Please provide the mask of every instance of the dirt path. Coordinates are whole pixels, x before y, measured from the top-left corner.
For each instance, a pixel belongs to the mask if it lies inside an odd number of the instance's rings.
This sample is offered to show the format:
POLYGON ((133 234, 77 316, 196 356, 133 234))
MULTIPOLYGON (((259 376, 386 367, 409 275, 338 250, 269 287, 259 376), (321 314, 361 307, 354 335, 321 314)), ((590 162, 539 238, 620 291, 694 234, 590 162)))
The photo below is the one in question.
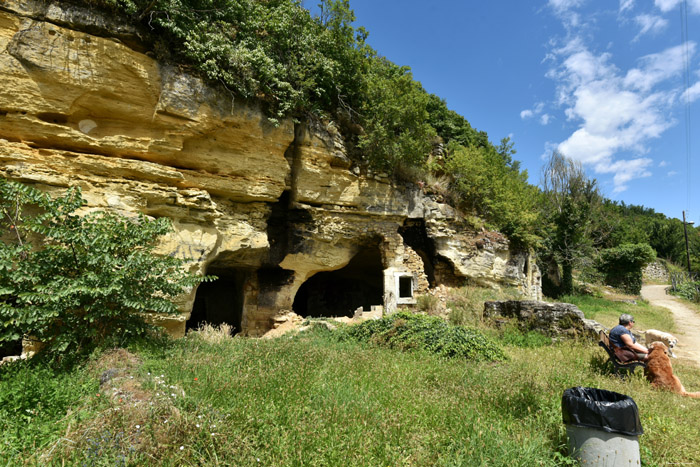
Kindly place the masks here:
POLYGON ((700 366, 700 315, 693 310, 687 307, 673 296, 666 294, 665 289, 669 286, 663 285, 643 285, 641 295, 653 305, 664 307, 670 310, 673 314, 677 329, 673 334, 678 339, 678 343, 674 350, 679 359, 692 361, 696 366, 700 366))

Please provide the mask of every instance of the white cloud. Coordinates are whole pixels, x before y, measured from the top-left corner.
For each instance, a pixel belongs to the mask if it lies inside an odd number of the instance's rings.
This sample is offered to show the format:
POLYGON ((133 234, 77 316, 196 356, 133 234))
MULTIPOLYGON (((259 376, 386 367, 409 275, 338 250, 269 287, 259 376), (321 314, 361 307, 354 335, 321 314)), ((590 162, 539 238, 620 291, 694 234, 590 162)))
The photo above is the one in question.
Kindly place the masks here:
POLYGON ((579 6, 583 4, 583 0, 549 0, 548 2, 549 6, 553 8, 556 11, 563 11, 572 9, 579 6))
MULTIPOLYGON (((608 53, 595 54, 586 47, 581 39, 572 39, 565 46, 551 52, 558 66, 546 74, 557 82, 557 100, 569 120, 578 123, 578 128, 566 139, 558 145, 558 150, 570 157, 594 168, 597 173, 613 174, 614 192, 624 191, 631 180, 650 176, 651 158, 638 157, 626 160, 616 159, 618 153, 626 151, 642 155, 647 152, 647 142, 658 137, 674 123, 667 115, 671 105, 677 102, 679 90, 657 90, 671 78, 681 75, 683 68, 683 48, 675 47, 639 59, 636 67, 623 74, 612 62, 613 56, 608 53)), ((695 46, 693 42, 690 49, 694 54, 695 46)))
POLYGON ((624 192, 628 187, 627 183, 634 179, 648 177, 652 175, 648 168, 652 163, 652 160, 648 158, 640 158, 629 160, 621 160, 610 163, 606 161, 597 164, 595 168, 596 172, 601 173, 614 173, 613 181, 614 183, 614 193, 624 192))
POLYGON ((668 162, 664 160, 663 160, 659 162, 658 167, 664 167, 668 165, 668 162))
POLYGON ((545 126, 549 124, 553 117, 551 115, 544 113, 540 118, 540 123, 545 126))
POLYGON ((634 5, 635 0, 620 0, 619 12, 621 13, 632 9, 634 5))
POLYGON ((684 92, 682 98, 684 99, 688 99, 688 102, 693 102, 699 98, 700 98, 700 81, 694 84, 685 91, 684 92))
POLYGON ((528 119, 540 114, 543 111, 545 103, 541 102, 537 102, 533 108, 534 109, 526 109, 520 112, 520 115, 521 119, 528 119))
POLYGON ((668 20, 658 16, 647 14, 642 14, 635 17, 635 21, 640 28, 640 31, 633 40, 634 41, 638 40, 643 35, 648 33, 657 34, 665 29, 669 24, 668 20))
MULTIPOLYGON (((665 13, 670 11, 676 8, 681 2, 681 0, 655 0, 654 3, 661 11, 665 13)), ((688 0, 687 3, 689 7, 690 12, 696 14, 700 13, 700 0, 688 0)))
POLYGON ((669 171, 667 174, 668 177, 672 177, 678 174, 678 172, 676 171, 669 171))
POLYGON ((563 23, 565 27, 572 28, 578 27, 581 23, 580 16, 574 9, 582 5, 585 0, 548 0, 548 6, 553 9, 553 10, 563 23))
POLYGON ((674 8, 679 4, 681 0, 655 0, 654 3, 662 12, 667 12, 674 8))
MULTIPOLYGON (((627 87, 647 91, 657 84, 681 73, 684 68, 686 49, 682 44, 668 49, 660 53, 647 55, 639 59, 640 67, 629 70, 625 78, 625 84, 627 87)), ((696 47, 695 43, 691 41, 687 43, 687 51, 689 56, 694 55, 696 47)))

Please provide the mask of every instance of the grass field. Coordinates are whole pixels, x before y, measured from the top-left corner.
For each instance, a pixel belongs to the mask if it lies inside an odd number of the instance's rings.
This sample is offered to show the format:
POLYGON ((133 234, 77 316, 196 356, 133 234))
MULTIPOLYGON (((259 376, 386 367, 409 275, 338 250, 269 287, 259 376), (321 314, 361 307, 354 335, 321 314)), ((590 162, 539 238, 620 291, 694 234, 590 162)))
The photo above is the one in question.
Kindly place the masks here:
MULTIPOLYGON (((7 367, 0 370, 0 457, 6 465, 483 465, 565 465, 570 462, 561 415, 562 391, 573 386, 599 387, 629 395, 637 402, 645 433, 640 438, 643 465, 652 466, 680 463, 700 466, 700 401, 652 390, 640 372, 625 381, 609 373, 596 342, 560 342, 556 344, 519 346, 503 344, 509 361, 499 363, 443 359, 423 352, 404 352, 334 339, 333 333, 322 329, 272 340, 228 338, 216 333, 191 333, 184 339, 154 343, 97 355, 87 365, 59 374, 38 364, 7 367), (100 377, 113 376, 112 380, 100 387, 100 377)), ((667 312, 640 304, 632 311, 641 327, 669 321, 667 312)), ((700 390, 700 369, 678 364, 674 369, 689 390, 700 390)), ((582 301, 578 304, 594 319, 616 315, 598 302, 582 301)))

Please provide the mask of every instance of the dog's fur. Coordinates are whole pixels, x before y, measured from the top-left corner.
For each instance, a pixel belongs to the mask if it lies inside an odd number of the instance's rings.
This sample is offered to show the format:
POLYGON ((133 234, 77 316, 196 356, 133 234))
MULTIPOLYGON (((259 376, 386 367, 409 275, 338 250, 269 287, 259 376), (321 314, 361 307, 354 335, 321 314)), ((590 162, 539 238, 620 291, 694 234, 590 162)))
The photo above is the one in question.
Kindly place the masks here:
POLYGON ((667 346, 663 342, 657 341, 651 343, 648 347, 650 351, 647 361, 647 365, 645 369, 645 375, 654 387, 671 391, 675 393, 694 398, 700 398, 700 392, 695 392, 691 393, 687 392, 678 378, 673 373, 671 362, 667 354, 668 350, 667 346))
POLYGON ((653 329, 645 331, 645 341, 648 347, 651 343, 659 341, 664 343, 668 349, 668 353, 670 357, 676 358, 673 352, 673 349, 676 345, 678 341, 674 336, 666 332, 661 331, 653 329))

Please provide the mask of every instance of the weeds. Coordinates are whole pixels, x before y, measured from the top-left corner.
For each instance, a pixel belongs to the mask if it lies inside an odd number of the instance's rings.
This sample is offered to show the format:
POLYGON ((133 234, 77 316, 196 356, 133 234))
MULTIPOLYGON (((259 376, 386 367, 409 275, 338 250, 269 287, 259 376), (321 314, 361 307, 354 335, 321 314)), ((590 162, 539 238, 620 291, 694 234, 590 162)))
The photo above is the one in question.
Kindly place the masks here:
MULTIPOLYGON (((0 368, 1 427, 0 456, 9 465, 322 465, 475 465, 554 466, 570 464, 560 406, 563 390, 576 386, 596 387, 626 394, 637 402, 645 434, 640 439, 643 465, 698 464, 700 459, 696 421, 700 402, 652 389, 639 372, 624 380, 609 374, 603 366, 604 352, 594 344, 569 340, 541 346, 536 335, 518 335, 516 329, 500 333, 509 361, 500 363, 447 359, 424 352, 406 352, 334 339, 335 332, 319 329, 271 340, 221 338, 209 344, 197 330, 183 339, 95 356, 89 365, 59 372, 26 363, 0 368), (100 387, 100 377, 109 369, 118 370, 100 387)), ((678 361, 673 368, 689 391, 700 389, 700 370, 678 361)))

